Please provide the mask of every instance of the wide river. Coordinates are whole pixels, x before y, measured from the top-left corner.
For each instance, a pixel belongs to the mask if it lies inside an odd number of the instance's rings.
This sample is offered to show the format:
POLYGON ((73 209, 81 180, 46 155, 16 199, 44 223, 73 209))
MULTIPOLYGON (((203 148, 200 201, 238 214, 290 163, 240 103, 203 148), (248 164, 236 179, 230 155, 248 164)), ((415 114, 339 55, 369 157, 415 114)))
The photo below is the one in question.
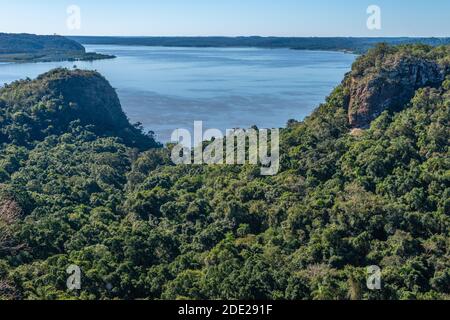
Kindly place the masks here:
POLYGON ((185 128, 192 131, 194 121, 204 121, 204 129, 215 128, 222 130, 236 128, 246 128, 256 125, 261 128, 274 128, 283 127, 289 119, 302 120, 312 112, 341 81, 355 59, 355 55, 337 52, 303 51, 284 49, 234 48, 173 48, 105 45, 88 45, 86 50, 116 55, 118 59, 89 62, 71 62, 8 64, 0 64, 0 84, 7 83, 28 77, 33 78, 40 74, 57 67, 73 68, 75 63, 78 68, 96 70, 103 74, 117 91, 124 110, 132 123, 141 122, 146 129, 154 131, 159 141, 167 142, 175 128, 185 128))

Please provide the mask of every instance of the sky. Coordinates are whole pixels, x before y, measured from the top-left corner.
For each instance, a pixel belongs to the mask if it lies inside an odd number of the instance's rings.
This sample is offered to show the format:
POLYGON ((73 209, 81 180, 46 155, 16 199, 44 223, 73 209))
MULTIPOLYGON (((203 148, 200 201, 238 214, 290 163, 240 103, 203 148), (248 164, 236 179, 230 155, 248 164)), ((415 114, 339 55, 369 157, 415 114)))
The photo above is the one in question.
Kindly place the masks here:
POLYGON ((247 36, 251 35, 268 36, 367 36, 371 37, 386 36, 434 36, 441 37, 450 36, 450 0, 266 0, 84 0, 0 0, 0 32, 75 35, 159 36, 247 36), (366 11, 371 4, 380 7, 381 29, 368 29, 367 20, 371 17, 366 11), (66 12, 71 4, 80 9, 80 24, 73 24, 73 18, 78 16, 76 11, 66 12))

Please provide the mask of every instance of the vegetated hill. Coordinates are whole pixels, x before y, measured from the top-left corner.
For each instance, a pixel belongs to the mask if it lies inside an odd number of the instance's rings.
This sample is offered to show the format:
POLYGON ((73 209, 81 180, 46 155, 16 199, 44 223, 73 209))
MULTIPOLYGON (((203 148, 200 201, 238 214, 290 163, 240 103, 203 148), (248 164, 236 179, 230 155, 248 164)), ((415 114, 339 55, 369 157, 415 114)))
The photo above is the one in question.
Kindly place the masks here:
POLYGON ((354 127, 368 127, 384 110, 398 111, 405 107, 415 93, 417 89, 425 87, 440 87, 450 69, 450 60, 447 46, 432 50, 428 47, 420 45, 404 47, 390 47, 385 44, 380 44, 367 55, 359 59, 355 64, 352 71, 346 78, 344 82, 349 106, 349 122, 354 127))
POLYGON ((87 53, 84 47, 77 42, 61 36, 51 35, 53 36, 45 36, 30 34, 12 34, 0 33, 0 62, 40 62, 49 61, 72 60, 91 60, 113 58, 113 56, 104 55, 93 53, 87 53))
POLYGON ((272 48, 287 48, 301 50, 322 50, 347 51, 357 53, 364 53, 368 50, 374 47, 379 43, 386 43, 392 45, 403 45, 417 43, 419 42, 426 45, 437 46, 450 44, 450 38, 418 38, 398 37, 380 38, 372 37, 368 38, 342 37, 261 37, 257 36, 249 37, 135 37, 81 36, 73 36, 68 37, 83 44, 126 45, 160 46, 175 47, 249 47, 272 48))
MULTIPOLYGON (((290 121, 282 133, 282 171, 274 177, 262 177, 258 166, 172 166, 167 149, 151 149, 139 154, 116 138, 97 134, 93 127, 74 122, 65 132, 51 135, 27 148, 13 141, 16 136, 12 129, 0 149, 0 202, 0 234, 5 235, 0 243, 0 298, 78 299, 182 299, 450 299, 450 156, 449 151, 450 75, 446 66, 450 56, 450 47, 409 46, 398 48, 381 46, 360 58, 344 81, 314 113, 303 122, 290 121), (80 266, 83 274, 81 291, 69 292, 66 287, 66 268, 73 264, 80 266), (409 84, 416 79, 413 93, 408 92, 395 101, 395 108, 384 102, 385 111, 379 110, 378 102, 387 99, 386 92, 396 93, 400 82, 409 84), (378 265, 382 271, 382 290, 369 290, 366 285, 367 266, 378 265), (352 114, 375 109, 378 117, 363 117, 365 130, 351 124, 352 114), (435 79, 433 70, 445 70, 439 81, 422 81, 422 68, 435 79), (387 89, 380 84, 379 76, 402 68, 407 65, 411 72, 395 72, 395 76, 384 79, 387 89), (364 109, 353 108, 357 96, 362 98, 364 109), (420 68, 409 62, 420 61, 420 68)), ((30 122, 21 122, 21 115, 9 118, 18 128, 30 126, 30 122)), ((18 94, 17 102, 25 98, 18 94)))
POLYGON ((61 135, 67 132, 69 127, 75 122, 82 126, 92 126, 92 131, 99 136, 109 136, 120 137, 126 145, 147 149, 157 145, 151 135, 146 136, 142 134, 141 130, 129 124, 128 120, 121 107, 118 96, 106 79, 96 72, 79 70, 55 69, 38 77, 35 81, 28 79, 14 82, 0 89, 0 143, 12 143, 27 146, 33 145, 37 141, 41 141, 51 135, 61 135))
POLYGON ((59 52, 66 52, 85 53, 84 47, 80 44, 74 41, 61 36, 41 36, 30 34, 10 34, 0 33, 0 54, 23 53, 31 53, 48 52, 52 51, 56 53, 59 52))

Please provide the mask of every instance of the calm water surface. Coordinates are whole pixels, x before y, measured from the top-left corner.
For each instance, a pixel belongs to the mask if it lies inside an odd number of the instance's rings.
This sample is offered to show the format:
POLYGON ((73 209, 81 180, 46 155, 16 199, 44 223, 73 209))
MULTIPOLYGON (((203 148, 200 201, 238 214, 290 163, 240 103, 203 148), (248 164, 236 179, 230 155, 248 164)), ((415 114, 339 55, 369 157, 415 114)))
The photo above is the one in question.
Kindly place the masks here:
MULTIPOLYGON (((261 128, 283 127, 289 119, 301 120, 312 112, 340 82, 355 59, 354 55, 336 52, 302 51, 282 49, 232 48, 178 48, 96 45, 88 45, 86 50, 117 55, 118 59, 89 62, 75 62, 77 67, 83 69, 95 69, 104 75, 117 90, 123 108, 131 122, 141 122, 146 129, 154 131, 160 141, 167 142, 175 129, 182 128, 192 130, 194 121, 203 120, 205 128, 217 128, 222 130, 240 127, 245 128, 255 125, 261 128)), ((73 68, 74 62, 59 62, 55 63, 0 64, 0 84, 7 83, 27 77, 33 78, 53 68, 60 67, 73 68)))

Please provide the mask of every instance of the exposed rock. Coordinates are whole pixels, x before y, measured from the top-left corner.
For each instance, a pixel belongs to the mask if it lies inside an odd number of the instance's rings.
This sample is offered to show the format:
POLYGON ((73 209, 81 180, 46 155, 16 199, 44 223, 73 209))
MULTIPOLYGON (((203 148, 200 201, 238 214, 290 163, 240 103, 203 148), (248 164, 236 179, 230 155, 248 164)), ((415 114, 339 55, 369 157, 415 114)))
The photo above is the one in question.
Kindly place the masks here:
POLYGON ((351 130, 350 135, 354 136, 355 137, 359 137, 363 136, 364 132, 364 130, 357 128, 355 128, 351 130))
POLYGON ((390 55, 383 59, 380 67, 357 75, 350 73, 345 81, 345 85, 349 93, 349 104, 348 108, 349 116, 349 122, 353 128, 365 128, 369 127, 370 123, 386 110, 399 110, 407 104, 414 95, 416 90, 422 87, 429 86, 438 86, 445 80, 445 68, 434 61, 412 56, 402 55, 390 55))
POLYGON ((6 200, 0 200, 0 222, 6 225, 10 225, 14 223, 18 220, 22 213, 22 209, 16 201, 8 199, 4 199, 6 200))
POLYGON ((91 71, 78 70, 70 71, 66 69, 55 69, 37 78, 37 81, 54 96, 63 96, 65 102, 70 104, 73 119, 79 118, 83 124, 92 124, 105 130, 118 130, 129 126, 128 120, 122 109, 118 96, 107 80, 97 72, 91 71))
POLYGON ((115 90, 106 79, 97 72, 93 71, 60 69, 54 69, 40 76, 34 80, 17 81, 0 89, 0 104, 11 119, 5 119, 9 122, 26 122, 35 136, 27 140, 39 141, 51 134, 58 135, 67 131, 69 126, 72 122, 77 121, 83 126, 92 126, 95 133, 101 136, 112 136, 122 138, 125 144, 146 149, 157 146, 153 137, 144 135, 139 129, 129 123, 128 119, 123 110, 115 90))
POLYGON ((14 238, 13 233, 11 228, 14 224, 18 222, 22 214, 22 210, 19 205, 16 201, 7 199, 3 200, 0 199, 0 252, 11 251, 15 251, 21 248, 21 246, 16 246, 14 243, 14 238))

